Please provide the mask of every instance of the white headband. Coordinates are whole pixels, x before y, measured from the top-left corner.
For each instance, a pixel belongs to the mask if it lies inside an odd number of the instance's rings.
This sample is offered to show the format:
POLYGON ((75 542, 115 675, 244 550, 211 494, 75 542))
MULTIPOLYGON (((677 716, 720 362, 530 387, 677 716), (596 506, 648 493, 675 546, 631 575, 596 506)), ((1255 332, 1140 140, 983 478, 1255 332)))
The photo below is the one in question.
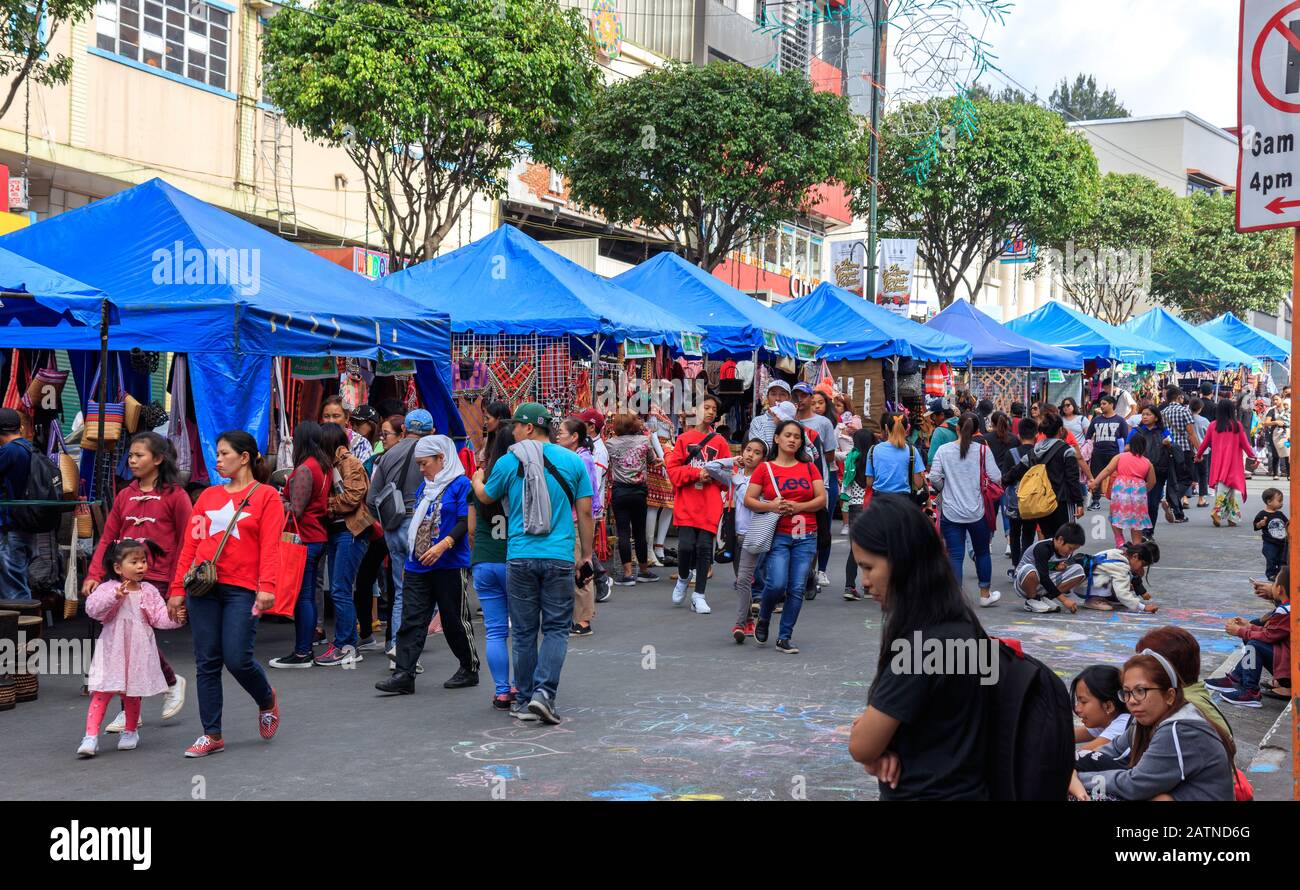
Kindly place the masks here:
POLYGON ((1172 684, 1172 688, 1176 689, 1181 688, 1182 684, 1178 675, 1168 660, 1161 654, 1149 648, 1143 650, 1140 654, 1150 656, 1156 659, 1164 668, 1172 684))

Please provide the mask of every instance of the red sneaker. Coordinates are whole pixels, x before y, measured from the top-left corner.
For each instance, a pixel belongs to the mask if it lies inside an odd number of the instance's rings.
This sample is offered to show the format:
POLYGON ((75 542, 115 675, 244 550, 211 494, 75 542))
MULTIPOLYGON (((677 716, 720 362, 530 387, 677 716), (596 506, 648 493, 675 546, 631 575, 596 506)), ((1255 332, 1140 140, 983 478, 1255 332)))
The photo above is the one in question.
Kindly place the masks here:
POLYGON ((745 636, 753 637, 755 633, 755 623, 752 618, 745 623, 745 636))
POLYGON ((736 624, 732 629, 731 633, 734 640, 737 644, 743 644, 746 635, 744 626, 740 624, 736 624))
POLYGON ((280 712, 278 704, 278 696, 273 688, 273 703, 271 708, 259 711, 259 732, 264 740, 271 740, 277 733, 280 720, 280 712))
POLYGON ((205 734, 201 736, 185 751, 184 756, 188 758, 195 758, 204 757, 224 750, 224 741, 220 739, 215 739, 205 734))

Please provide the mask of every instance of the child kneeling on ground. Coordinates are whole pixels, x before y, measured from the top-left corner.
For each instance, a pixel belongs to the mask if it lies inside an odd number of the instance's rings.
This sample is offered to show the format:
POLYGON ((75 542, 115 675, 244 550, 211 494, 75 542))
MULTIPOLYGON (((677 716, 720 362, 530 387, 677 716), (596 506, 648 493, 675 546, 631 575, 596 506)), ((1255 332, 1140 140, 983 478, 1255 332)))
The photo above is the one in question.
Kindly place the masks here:
POLYGON ((1225 626, 1225 632, 1244 641, 1245 647, 1241 660, 1227 676, 1206 681, 1206 687, 1218 693, 1220 700, 1228 704, 1246 707, 1261 707, 1261 672, 1268 667, 1276 683, 1269 690, 1271 694, 1290 697, 1290 631, 1289 566, 1282 566, 1274 583, 1257 585, 1256 593, 1274 604, 1274 608, 1262 618, 1249 621, 1239 617, 1232 617, 1225 626))
POLYGON ((1152 595, 1145 589, 1144 578, 1148 568, 1159 560, 1159 548, 1154 542, 1142 542, 1104 551, 1089 558, 1091 578, 1082 607, 1102 611, 1113 611, 1116 605, 1132 611, 1157 612, 1158 605, 1148 602, 1152 595))
POLYGON ((1078 603, 1067 593, 1086 581, 1087 575, 1084 566, 1075 560, 1074 555, 1086 542, 1085 532, 1078 523, 1069 522, 1061 525, 1052 539, 1039 541, 1025 550, 1014 577, 1014 589, 1025 601, 1024 610, 1037 613, 1056 612, 1063 606, 1073 613, 1077 611, 1078 603))

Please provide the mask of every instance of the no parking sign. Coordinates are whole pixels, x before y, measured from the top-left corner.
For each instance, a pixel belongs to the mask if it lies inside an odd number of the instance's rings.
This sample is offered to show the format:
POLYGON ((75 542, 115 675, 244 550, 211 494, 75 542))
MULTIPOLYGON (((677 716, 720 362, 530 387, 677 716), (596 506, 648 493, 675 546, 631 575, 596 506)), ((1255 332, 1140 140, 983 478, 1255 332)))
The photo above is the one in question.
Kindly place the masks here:
POLYGON ((1237 230, 1243 231, 1300 226, 1300 153, 1297 149, 1297 138, 1300 134, 1300 0, 1242 0, 1239 46, 1239 160, 1237 182, 1237 230))

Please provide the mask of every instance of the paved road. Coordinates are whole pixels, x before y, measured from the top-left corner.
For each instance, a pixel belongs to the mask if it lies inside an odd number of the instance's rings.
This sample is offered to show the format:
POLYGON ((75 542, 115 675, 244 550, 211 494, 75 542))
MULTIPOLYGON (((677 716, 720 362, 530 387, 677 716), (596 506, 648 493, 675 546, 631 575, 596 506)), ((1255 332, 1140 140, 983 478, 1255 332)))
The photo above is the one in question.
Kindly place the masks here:
MULTIPOLYGON (((810 799, 875 799, 877 785, 847 755, 848 724, 861 711, 877 655, 881 614, 875 604, 840 599, 848 538, 836 534, 830 588, 805 608, 795 636, 802 653, 793 657, 732 640, 731 567, 718 566, 709 596, 715 612, 703 617, 669 603, 669 582, 616 589, 612 602, 599 606, 593 637, 572 641, 558 700, 565 723, 553 728, 518 723, 489 707, 490 682, 469 690, 445 691, 440 684, 456 667, 441 637, 431 638, 416 696, 377 698, 372 684, 386 674, 387 660, 375 652, 353 670, 271 671, 282 699, 283 726, 269 746, 257 737, 255 708, 231 679, 226 678, 226 752, 202 761, 185 760, 180 754, 200 731, 193 694, 183 713, 167 725, 157 724, 161 698, 145 702, 141 748, 119 754, 104 735, 104 754, 86 763, 74 758, 86 712, 78 677, 44 677, 40 701, 0 715, 5 750, 23 753, 24 770, 5 770, 0 797, 66 799, 184 799, 201 792, 212 799, 486 799, 494 794, 511 799, 787 799, 801 791, 810 799)), ((1193 510, 1191 524, 1158 527, 1163 556, 1152 585, 1161 610, 1156 616, 1096 613, 1031 615, 1022 611, 1004 578, 1009 559, 995 555, 995 585, 1005 593, 1002 604, 979 613, 991 632, 1017 638, 1067 680, 1089 663, 1121 664, 1145 629, 1169 622, 1185 626, 1201 640, 1205 673, 1215 671, 1236 648, 1221 626, 1233 613, 1252 617, 1263 611, 1245 578, 1264 573, 1258 535, 1246 529, 1213 529, 1206 510, 1193 510)), ((1282 705, 1268 700, 1263 709, 1230 712, 1244 769, 1282 705)), ((160 634, 166 654, 178 671, 194 678, 188 630, 160 634)), ((292 626, 263 624, 256 649, 263 662, 291 647, 292 626)), ((1257 510, 1264 483, 1252 482, 1246 520, 1257 510)), ((968 590, 974 587, 973 567, 966 561, 968 590)))

